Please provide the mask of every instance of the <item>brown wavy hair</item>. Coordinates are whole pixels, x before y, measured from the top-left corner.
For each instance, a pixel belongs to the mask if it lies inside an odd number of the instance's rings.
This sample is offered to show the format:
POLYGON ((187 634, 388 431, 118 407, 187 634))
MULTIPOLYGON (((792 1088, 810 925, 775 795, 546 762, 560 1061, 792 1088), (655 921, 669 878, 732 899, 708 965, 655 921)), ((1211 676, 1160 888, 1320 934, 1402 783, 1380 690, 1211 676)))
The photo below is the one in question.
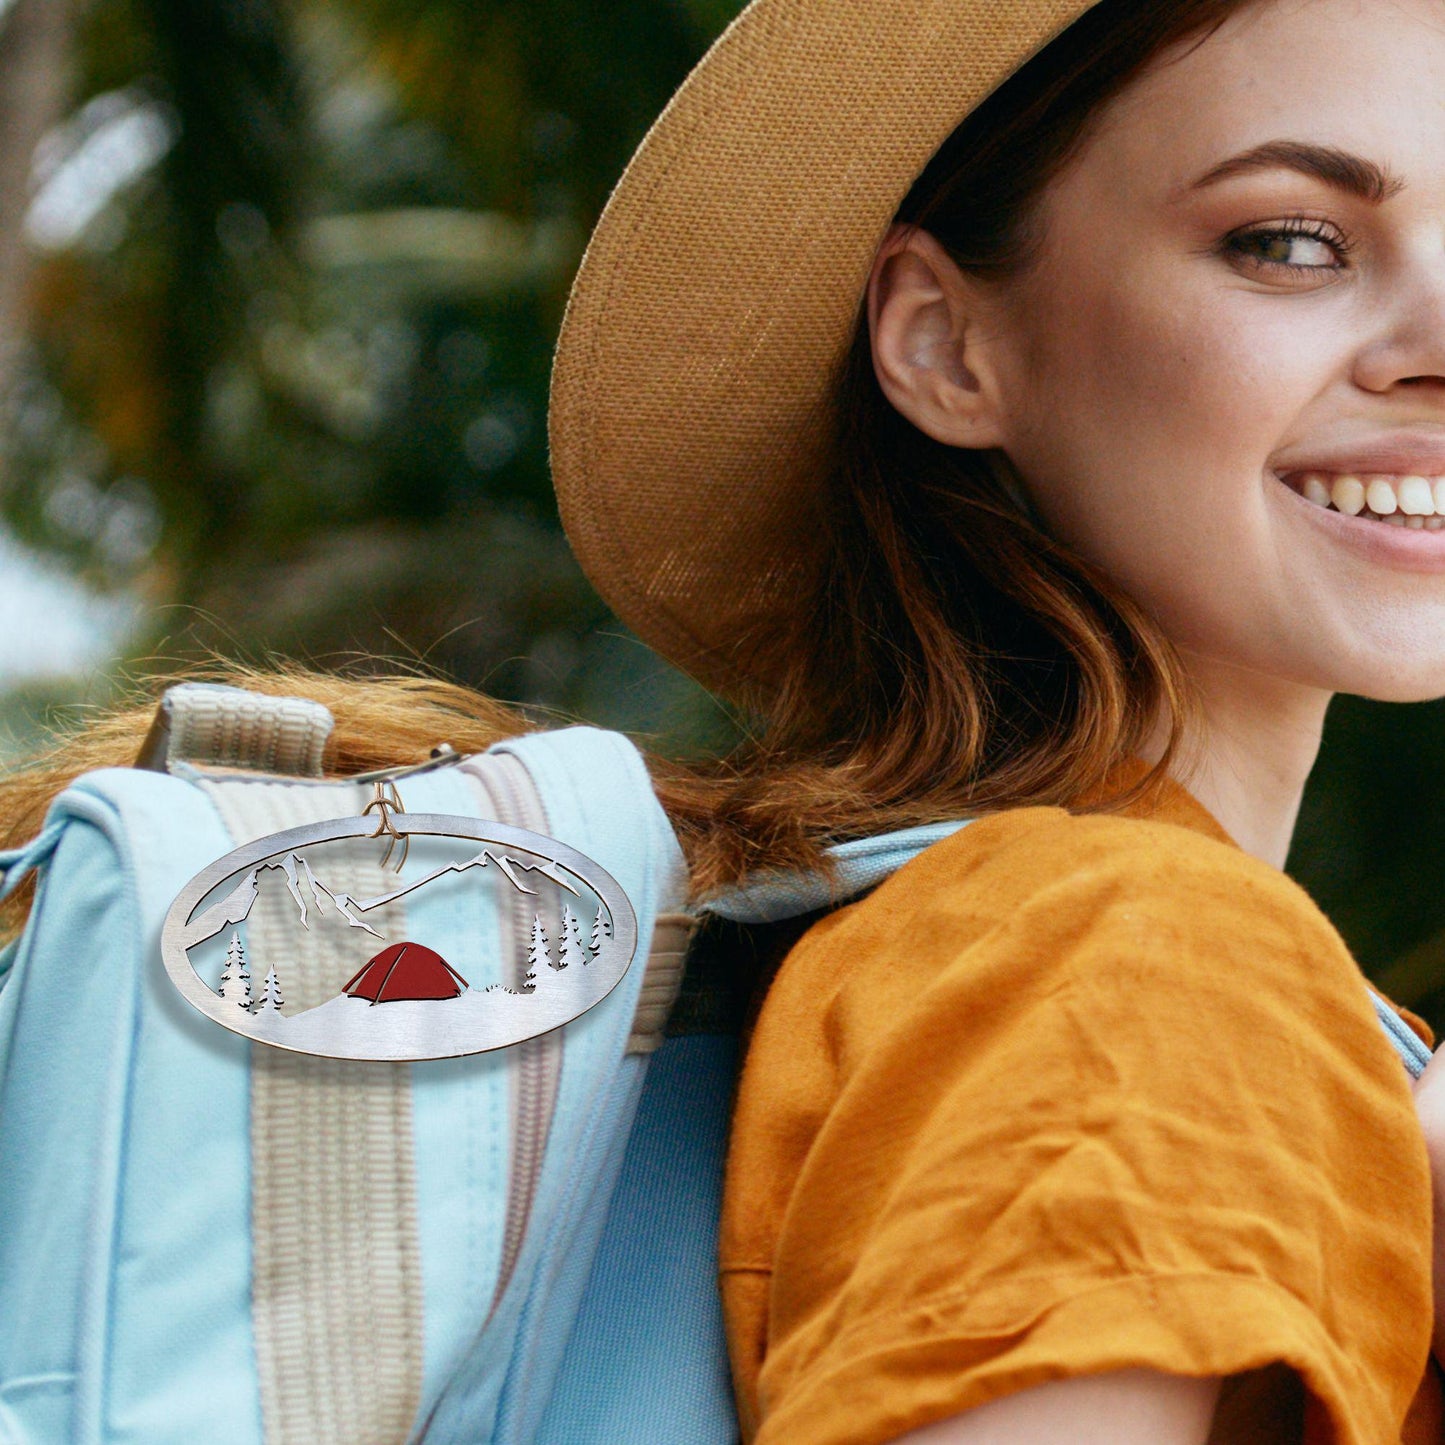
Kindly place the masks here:
MULTIPOLYGON (((1170 742, 1142 787, 1154 786, 1177 754, 1192 709, 1179 663, 1157 626, 1106 578, 1050 539, 1030 518, 1017 477, 1002 454, 951 449, 918 431, 886 402, 873 370, 867 323, 862 312, 838 384, 827 559, 812 595, 800 599, 784 651, 789 660, 779 697, 753 739, 727 758, 700 764, 653 759, 656 784, 690 858, 695 891, 704 895, 761 868, 818 867, 826 843, 894 828, 1027 804, 1114 806, 1126 799, 1100 795, 1113 766, 1140 752, 1162 722, 1170 742)), ((914 184, 897 218, 930 230, 971 273, 1006 279, 1027 269, 1038 242, 1046 187, 1086 140, 1092 118, 1156 57, 1215 28, 1245 0, 1103 0, 1017 72, 961 124, 914 184)), ((291 667, 267 670, 219 665, 203 675, 265 692, 304 694, 328 705, 338 721, 325 764, 334 775, 421 760, 438 741, 472 752, 534 725, 514 709, 438 678, 335 675, 291 667)), ((131 763, 150 722, 155 691, 168 677, 0 780, 0 847, 30 836, 55 793, 85 769, 131 763)), ((11 906, 12 926, 26 907, 23 897, 11 906)))

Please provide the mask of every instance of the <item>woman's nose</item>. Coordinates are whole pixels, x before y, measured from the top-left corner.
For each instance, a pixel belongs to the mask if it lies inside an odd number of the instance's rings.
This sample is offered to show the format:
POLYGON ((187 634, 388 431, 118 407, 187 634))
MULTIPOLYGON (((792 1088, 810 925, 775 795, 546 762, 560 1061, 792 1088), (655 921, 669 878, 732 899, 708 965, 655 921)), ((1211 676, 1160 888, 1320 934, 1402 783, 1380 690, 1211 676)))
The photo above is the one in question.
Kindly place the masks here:
POLYGON ((1419 262, 1406 285, 1397 288, 1382 309, 1382 322, 1375 336, 1357 355, 1353 380, 1367 391, 1383 394, 1398 388, 1436 391, 1445 405, 1445 248, 1427 262, 1419 262))

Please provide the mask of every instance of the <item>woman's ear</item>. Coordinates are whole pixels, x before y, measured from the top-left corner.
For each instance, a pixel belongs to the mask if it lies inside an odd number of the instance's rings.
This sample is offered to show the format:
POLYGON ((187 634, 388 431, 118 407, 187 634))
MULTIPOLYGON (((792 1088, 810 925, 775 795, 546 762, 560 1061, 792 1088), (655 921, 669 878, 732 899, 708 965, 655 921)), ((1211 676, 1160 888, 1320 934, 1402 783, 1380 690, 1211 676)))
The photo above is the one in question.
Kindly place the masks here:
POLYGON ((1003 446, 1001 396, 994 354, 996 326, 983 324, 988 299, 980 283, 966 275, 931 234, 912 226, 894 225, 879 250, 868 284, 868 307, 873 363, 880 385, 891 404, 923 432, 942 443, 965 448, 989 448, 1003 446))

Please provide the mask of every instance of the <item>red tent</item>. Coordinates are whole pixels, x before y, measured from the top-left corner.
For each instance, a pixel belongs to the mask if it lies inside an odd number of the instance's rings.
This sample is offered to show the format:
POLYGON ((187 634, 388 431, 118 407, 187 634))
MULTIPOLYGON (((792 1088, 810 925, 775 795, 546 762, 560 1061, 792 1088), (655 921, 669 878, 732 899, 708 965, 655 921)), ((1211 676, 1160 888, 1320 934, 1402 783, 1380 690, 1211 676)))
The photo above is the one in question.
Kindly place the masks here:
POLYGON ((443 999, 456 997, 468 986, 467 981, 431 949, 414 943, 402 942, 390 946, 374 956, 345 986, 343 991, 351 996, 368 999, 374 1004, 391 1001, 443 999))

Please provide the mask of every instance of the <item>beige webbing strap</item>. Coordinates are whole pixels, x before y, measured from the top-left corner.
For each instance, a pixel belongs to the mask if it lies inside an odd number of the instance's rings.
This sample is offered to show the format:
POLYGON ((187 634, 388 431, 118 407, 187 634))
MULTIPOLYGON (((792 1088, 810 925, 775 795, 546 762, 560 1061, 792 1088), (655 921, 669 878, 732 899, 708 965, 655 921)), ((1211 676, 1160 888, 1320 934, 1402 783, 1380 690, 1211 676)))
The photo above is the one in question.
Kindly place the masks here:
POLYGON ((655 921, 652 943, 626 1051, 630 1054, 652 1053, 663 1043, 667 1024, 681 989, 688 950, 697 922, 695 916, 680 914, 660 914, 655 921))
MULTIPOLYGON (((402 1065, 328 1060, 252 1045, 252 1158, 253 1310, 266 1445, 394 1445, 407 1439, 418 1407, 422 1381, 423 1299, 417 1223, 409 1068, 402 1065)), ((282 891, 259 895, 248 920, 251 953, 259 971, 275 960, 287 1014, 319 1004, 340 991, 374 940, 328 913, 298 930, 295 908, 282 891)), ((366 787, 278 782, 232 776, 202 781, 237 842, 311 822, 359 814, 371 795, 366 787)), ((347 874, 359 896, 385 892, 393 875, 382 869, 379 844, 361 838, 331 848, 355 850, 347 874)), ((388 937, 404 937, 399 903, 378 910, 377 928, 388 937)))
POLYGON ((232 767, 298 777, 320 777, 323 751, 333 725, 332 715, 323 705, 301 698, 269 696, 218 685, 189 683, 172 686, 164 695, 137 765, 163 771, 171 763, 183 761, 202 766, 232 767))

